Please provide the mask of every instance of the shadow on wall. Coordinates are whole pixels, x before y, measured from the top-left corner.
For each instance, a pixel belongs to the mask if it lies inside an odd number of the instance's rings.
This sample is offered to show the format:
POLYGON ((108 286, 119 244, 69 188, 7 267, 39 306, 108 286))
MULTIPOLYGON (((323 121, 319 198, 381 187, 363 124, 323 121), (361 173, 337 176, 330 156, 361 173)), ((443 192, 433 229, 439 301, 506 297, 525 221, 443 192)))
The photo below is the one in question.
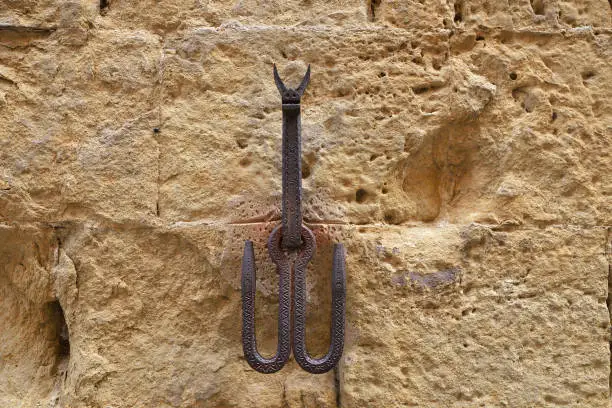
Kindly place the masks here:
POLYGON ((399 224, 411 219, 426 222, 432 221, 441 216, 445 216, 449 208, 456 205, 457 199, 466 191, 465 184, 473 166, 472 154, 475 150, 480 131, 478 121, 446 125, 427 135, 417 148, 413 149, 407 144, 406 150, 412 154, 398 163, 396 170, 392 172, 392 179, 400 180, 401 186, 400 197, 395 197, 399 205, 388 205, 383 217, 386 223, 399 224))

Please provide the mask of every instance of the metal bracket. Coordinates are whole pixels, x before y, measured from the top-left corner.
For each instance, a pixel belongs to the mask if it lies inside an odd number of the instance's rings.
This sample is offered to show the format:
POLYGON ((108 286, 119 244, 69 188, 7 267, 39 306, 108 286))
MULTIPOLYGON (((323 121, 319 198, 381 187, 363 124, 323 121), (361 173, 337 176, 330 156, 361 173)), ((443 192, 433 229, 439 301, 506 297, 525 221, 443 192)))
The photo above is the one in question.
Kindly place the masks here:
POLYGON ((338 362, 342 354, 344 345, 346 278, 344 248, 342 244, 335 244, 332 269, 332 311, 331 342, 327 354, 319 359, 313 358, 307 353, 305 341, 306 307, 306 269, 316 250, 316 240, 312 231, 302 224, 301 203, 301 143, 300 100, 310 80, 310 65, 300 84, 296 89, 287 88, 282 81, 274 64, 274 79, 282 99, 283 126, 282 133, 283 172, 282 177, 282 222, 272 232, 268 240, 268 252, 271 259, 276 266, 279 277, 279 296, 278 339, 276 355, 268 359, 260 355, 257 349, 255 331, 255 310, 256 276, 253 242, 246 240, 242 263, 242 295, 243 319, 242 334, 243 350, 247 361, 252 368, 261 373, 271 373, 279 371, 288 360, 292 349, 296 360, 303 369, 314 374, 324 373, 332 369, 338 362), (287 251, 297 251, 294 262, 290 261, 287 251), (293 307, 293 320, 290 314, 293 307))

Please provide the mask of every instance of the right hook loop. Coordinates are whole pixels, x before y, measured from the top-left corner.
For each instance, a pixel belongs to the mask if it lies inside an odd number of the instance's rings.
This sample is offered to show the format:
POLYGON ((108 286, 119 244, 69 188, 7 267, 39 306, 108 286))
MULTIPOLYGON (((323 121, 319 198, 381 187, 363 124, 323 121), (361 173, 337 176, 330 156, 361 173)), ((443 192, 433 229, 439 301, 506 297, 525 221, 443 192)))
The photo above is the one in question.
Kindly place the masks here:
POLYGON ((330 340, 330 344, 327 354, 319 359, 312 358, 307 352, 305 339, 306 313, 306 268, 314 253, 316 245, 315 238, 311 230, 303 225, 302 230, 303 247, 299 252, 294 265, 294 297, 293 302, 294 316, 293 339, 293 351, 296 361, 305 371, 315 374, 325 373, 333 368, 339 361, 343 353, 345 318, 346 281, 345 260, 344 248, 342 244, 334 244, 332 272, 332 302, 330 340))

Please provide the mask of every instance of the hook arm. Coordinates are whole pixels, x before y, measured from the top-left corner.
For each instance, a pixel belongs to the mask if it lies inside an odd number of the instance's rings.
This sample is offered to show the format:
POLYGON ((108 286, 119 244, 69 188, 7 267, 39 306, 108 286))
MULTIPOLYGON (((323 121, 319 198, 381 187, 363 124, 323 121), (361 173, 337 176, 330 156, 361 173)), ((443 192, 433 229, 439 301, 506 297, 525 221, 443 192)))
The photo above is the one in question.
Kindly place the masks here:
POLYGON ((310 68, 310 64, 309 64, 306 72, 300 84, 296 90, 300 97, 303 96, 304 93, 309 83, 310 79, 310 74, 311 70, 310 68))
POLYGON ((310 356, 306 349, 305 335, 306 315, 306 285, 305 274, 306 268, 314 252, 315 237, 308 228, 303 227, 303 233, 304 249, 299 254, 294 267, 294 297, 293 301, 294 313, 293 342, 293 350, 296 361, 305 371, 315 374, 325 373, 335 367, 342 355, 344 344, 345 315, 346 281, 345 259, 344 248, 342 244, 335 244, 334 249, 332 272, 332 311, 331 342, 327 353, 324 357, 317 359, 310 356))
MULTIPOLYGON (((290 269, 288 262, 276 262, 279 279, 279 305, 278 328, 278 341, 276 354, 270 358, 266 358, 260 355, 257 349, 255 330, 255 310, 256 276, 254 251, 252 241, 246 240, 242 263, 242 279, 241 277, 243 319, 242 334, 243 351, 247 361, 252 368, 261 373, 273 373, 282 369, 289 357, 291 351, 290 336, 290 314, 291 310, 290 269)), ((271 240, 275 233, 270 236, 271 240)))

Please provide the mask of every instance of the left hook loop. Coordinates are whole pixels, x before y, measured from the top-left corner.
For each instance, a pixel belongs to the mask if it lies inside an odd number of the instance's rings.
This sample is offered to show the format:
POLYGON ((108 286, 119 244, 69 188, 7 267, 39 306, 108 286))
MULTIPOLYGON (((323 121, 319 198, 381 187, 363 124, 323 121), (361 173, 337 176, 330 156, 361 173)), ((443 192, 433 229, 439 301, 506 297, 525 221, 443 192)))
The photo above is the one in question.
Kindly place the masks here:
POLYGON ((255 305, 256 283, 256 270, 253 244, 251 240, 246 240, 242 262, 242 278, 241 282, 242 292, 243 320, 242 339, 244 355, 250 366, 257 371, 263 373, 274 373, 283 368, 291 353, 291 266, 288 260, 280 251, 280 225, 271 234, 268 241, 268 250, 271 258, 276 265, 279 278, 279 304, 278 327, 278 340, 276 354, 270 358, 262 357, 257 349, 255 329, 255 305))

